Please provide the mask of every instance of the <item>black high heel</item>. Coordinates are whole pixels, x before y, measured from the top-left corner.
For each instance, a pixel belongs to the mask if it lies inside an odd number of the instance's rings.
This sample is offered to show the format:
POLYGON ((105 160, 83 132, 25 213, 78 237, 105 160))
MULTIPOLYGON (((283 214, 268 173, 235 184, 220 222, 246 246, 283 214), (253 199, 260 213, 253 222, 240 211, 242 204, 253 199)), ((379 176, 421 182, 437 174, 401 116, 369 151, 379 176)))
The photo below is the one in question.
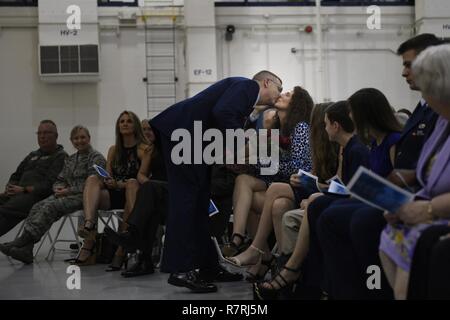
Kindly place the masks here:
POLYGON ((148 253, 137 253, 137 260, 134 264, 130 266, 130 268, 127 267, 126 270, 121 273, 122 276, 126 278, 132 277, 141 276, 154 273, 154 268, 152 260, 148 253))
POLYGON ((223 246, 222 251, 223 256, 226 257, 232 257, 244 251, 248 248, 250 243, 245 236, 237 233, 233 233, 231 237, 230 242, 223 246), (233 241, 236 237, 240 239, 241 243, 237 246, 233 241))
POLYGON ((293 286, 300 277, 301 267, 295 269, 284 266, 276 276, 271 279, 273 280, 266 282, 258 283, 254 283, 254 292, 258 300, 276 300, 280 292, 286 290, 292 292, 293 286), (284 269, 288 271, 300 275, 294 280, 288 281, 282 276, 281 271, 284 269), (274 288, 273 281, 278 285, 278 288, 274 288), (271 287, 268 288, 263 285, 266 283, 271 287))
POLYGON ((264 267, 264 271, 260 274, 259 270, 257 274, 254 274, 248 271, 246 271, 246 280, 251 283, 255 283, 264 280, 265 277, 268 272, 271 271, 271 274, 274 275, 277 266, 276 265, 276 258, 273 254, 272 257, 268 260, 264 261, 263 259, 261 262, 261 267, 264 267))
POLYGON ((86 248, 83 243, 83 245, 79 250, 77 257, 74 259, 68 259, 64 261, 75 265, 82 266, 92 265, 96 264, 96 242, 94 241, 93 240, 91 248, 86 248), (83 250, 89 252, 89 256, 82 260, 80 259, 81 253, 83 250))
POLYGON ((128 262, 128 258, 126 254, 120 255, 115 254, 113 258, 111 263, 105 271, 108 272, 120 271, 122 268, 123 265, 127 270, 128 262))

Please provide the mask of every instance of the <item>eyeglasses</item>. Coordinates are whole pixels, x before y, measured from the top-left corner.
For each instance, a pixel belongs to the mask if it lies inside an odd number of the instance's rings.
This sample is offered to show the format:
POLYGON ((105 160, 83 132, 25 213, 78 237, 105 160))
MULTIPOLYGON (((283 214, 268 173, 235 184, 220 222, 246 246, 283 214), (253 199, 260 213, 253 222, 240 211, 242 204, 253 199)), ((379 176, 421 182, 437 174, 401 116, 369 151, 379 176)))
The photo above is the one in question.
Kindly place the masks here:
POLYGON ((274 80, 270 79, 267 79, 270 81, 274 83, 277 88, 277 90, 281 93, 283 91, 283 87, 282 86, 277 84, 274 80))

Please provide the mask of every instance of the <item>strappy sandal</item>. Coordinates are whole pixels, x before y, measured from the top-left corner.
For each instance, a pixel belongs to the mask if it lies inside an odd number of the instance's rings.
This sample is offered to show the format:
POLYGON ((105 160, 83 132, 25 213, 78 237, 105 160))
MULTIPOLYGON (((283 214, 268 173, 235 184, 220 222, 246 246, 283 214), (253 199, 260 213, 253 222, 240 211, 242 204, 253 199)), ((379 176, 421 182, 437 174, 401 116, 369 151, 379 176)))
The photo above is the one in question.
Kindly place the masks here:
POLYGON ((270 259, 265 261, 263 259, 261 262, 260 271, 259 269, 258 273, 254 274, 248 271, 246 271, 246 280, 251 283, 254 283, 262 281, 266 276, 266 275, 270 270, 272 275, 274 275, 277 266, 276 263, 276 258, 273 254, 270 259), (260 272, 261 268, 265 268, 263 272, 260 272))
POLYGON ((96 262, 96 243, 94 240, 92 243, 92 247, 90 248, 86 248, 83 243, 83 245, 80 249, 76 258, 74 259, 68 259, 64 261, 76 265, 81 266, 94 265, 96 262), (82 260, 80 259, 81 253, 83 250, 89 252, 89 254, 86 258, 82 260))
POLYGON ((88 238, 92 233, 93 232, 97 230, 97 227, 95 221, 91 220, 85 220, 85 221, 84 225, 80 227, 78 231, 78 235, 82 238, 88 238))
MULTIPOLYGON (((294 285, 301 275, 294 280, 289 281, 284 278, 280 271, 275 277, 273 277, 271 281, 259 283, 254 285, 255 292, 259 300, 274 300, 278 297, 279 293, 283 290, 292 290, 293 285, 294 285), (274 282, 279 286, 276 289, 273 283, 274 282), (266 283, 271 287, 268 288, 263 285, 266 283)), ((296 269, 290 268, 285 266, 280 270, 284 269, 295 274, 300 274, 301 269, 300 267, 296 269)))
POLYGON ((262 250, 253 245, 250 245, 249 249, 250 248, 257 251, 259 255, 258 259, 256 263, 244 263, 240 261, 237 257, 231 257, 225 258, 225 261, 230 264, 234 266, 239 268, 246 267, 250 267, 258 264, 261 263, 262 259, 262 258, 265 252, 262 250))
POLYGON ((230 242, 223 246, 222 251, 223 256, 226 257, 232 257, 244 251, 249 247, 248 242, 245 236, 241 234, 237 233, 233 233, 231 237, 230 242), (240 239, 240 244, 238 245, 234 242, 233 241, 236 237, 240 239))

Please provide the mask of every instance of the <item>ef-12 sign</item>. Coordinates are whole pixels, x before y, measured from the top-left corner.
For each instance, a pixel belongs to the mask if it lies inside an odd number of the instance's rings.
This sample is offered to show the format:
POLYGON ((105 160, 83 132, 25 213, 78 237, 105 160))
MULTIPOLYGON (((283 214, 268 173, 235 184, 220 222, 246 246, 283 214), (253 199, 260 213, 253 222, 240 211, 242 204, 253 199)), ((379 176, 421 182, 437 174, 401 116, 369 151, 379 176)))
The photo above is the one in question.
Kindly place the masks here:
POLYGON ((212 69, 195 69, 194 68, 193 73, 195 76, 206 75, 212 75, 212 69))

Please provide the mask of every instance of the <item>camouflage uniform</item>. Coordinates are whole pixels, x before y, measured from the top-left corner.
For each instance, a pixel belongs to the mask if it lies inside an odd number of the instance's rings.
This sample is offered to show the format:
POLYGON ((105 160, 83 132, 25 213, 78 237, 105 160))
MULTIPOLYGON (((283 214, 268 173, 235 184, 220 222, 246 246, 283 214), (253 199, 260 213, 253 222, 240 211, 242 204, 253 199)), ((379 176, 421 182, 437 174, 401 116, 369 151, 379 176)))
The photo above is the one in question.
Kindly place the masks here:
POLYGON ((32 152, 20 163, 16 170, 11 176, 8 182, 10 184, 26 187, 33 186, 33 192, 18 194, 11 196, 4 194, 0 195, 0 236, 6 233, 27 216, 30 210, 35 203, 49 196, 52 192, 52 186, 62 168, 67 155, 62 146, 58 145, 55 151, 51 153, 47 153, 40 149, 32 152))
POLYGON ((56 187, 63 187, 69 189, 69 194, 58 198, 52 195, 34 205, 25 221, 24 230, 29 233, 36 242, 49 230, 53 223, 60 219, 64 215, 72 213, 83 208, 83 191, 85 182, 88 176, 97 174, 93 166, 95 164, 105 167, 106 161, 102 154, 92 148, 86 153, 76 153, 67 158, 63 169, 53 186, 56 187))

